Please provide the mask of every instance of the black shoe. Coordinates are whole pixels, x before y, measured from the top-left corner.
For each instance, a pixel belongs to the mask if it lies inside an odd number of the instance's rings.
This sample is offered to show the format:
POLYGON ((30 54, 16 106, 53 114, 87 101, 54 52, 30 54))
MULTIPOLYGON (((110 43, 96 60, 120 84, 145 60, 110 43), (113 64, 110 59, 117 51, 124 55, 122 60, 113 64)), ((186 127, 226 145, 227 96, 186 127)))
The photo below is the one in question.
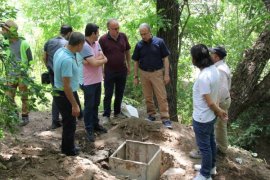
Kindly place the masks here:
POLYGON ((95 137, 93 132, 87 132, 87 138, 89 142, 95 142, 95 137))
POLYGON ((80 147, 76 146, 75 146, 73 151, 69 152, 64 152, 66 151, 61 150, 62 153, 68 156, 75 156, 79 154, 80 152, 80 147))
POLYGON ((75 151, 75 150, 72 152, 61 152, 67 156, 75 156, 79 155, 79 151, 75 151))
POLYGON ((21 118, 22 122, 21 120, 20 126, 24 126, 28 124, 29 122, 29 117, 27 116, 22 115, 22 120, 21 118))
POLYGON ((51 126, 51 129, 56 129, 62 126, 60 123, 61 122, 54 122, 56 123, 53 122, 51 126))
POLYGON ((94 130, 102 134, 107 133, 107 129, 100 125, 96 125, 98 126, 95 126, 94 130))
POLYGON ((156 120, 155 116, 151 115, 149 115, 145 120, 151 121, 155 121, 156 120))

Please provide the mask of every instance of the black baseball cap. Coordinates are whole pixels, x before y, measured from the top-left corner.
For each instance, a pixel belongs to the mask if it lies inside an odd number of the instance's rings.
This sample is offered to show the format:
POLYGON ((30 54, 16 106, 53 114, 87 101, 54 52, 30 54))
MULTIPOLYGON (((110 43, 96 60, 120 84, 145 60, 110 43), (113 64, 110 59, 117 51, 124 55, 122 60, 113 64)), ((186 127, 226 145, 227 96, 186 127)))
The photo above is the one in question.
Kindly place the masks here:
POLYGON ((227 56, 227 52, 224 47, 220 46, 216 46, 218 47, 210 48, 209 49, 210 53, 213 53, 218 55, 221 59, 227 56))
POLYGON ((60 33, 64 35, 68 34, 68 33, 73 31, 72 27, 68 25, 62 25, 60 31, 60 33))

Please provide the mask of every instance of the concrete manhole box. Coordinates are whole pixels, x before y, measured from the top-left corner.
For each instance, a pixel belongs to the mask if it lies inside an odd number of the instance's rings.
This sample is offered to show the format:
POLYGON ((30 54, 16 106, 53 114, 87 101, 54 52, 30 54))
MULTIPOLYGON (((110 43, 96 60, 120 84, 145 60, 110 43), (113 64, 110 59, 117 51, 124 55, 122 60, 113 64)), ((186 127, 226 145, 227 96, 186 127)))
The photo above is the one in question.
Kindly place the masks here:
POLYGON ((159 146, 155 144, 136 141, 127 140, 122 144, 121 144, 117 150, 113 153, 109 159, 109 164, 112 170, 113 171, 118 174, 125 175, 129 176, 129 178, 143 180, 155 180, 159 179, 160 175, 161 159, 161 150, 159 146))

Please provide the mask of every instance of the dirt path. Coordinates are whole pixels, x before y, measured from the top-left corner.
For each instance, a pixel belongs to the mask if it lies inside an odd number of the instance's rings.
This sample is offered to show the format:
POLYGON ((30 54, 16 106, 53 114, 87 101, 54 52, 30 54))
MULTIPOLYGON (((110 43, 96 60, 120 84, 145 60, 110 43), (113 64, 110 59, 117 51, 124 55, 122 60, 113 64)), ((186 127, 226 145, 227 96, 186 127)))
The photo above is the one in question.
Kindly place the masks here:
MULTIPOLYGON (((171 167, 175 167, 183 169, 184 175, 178 178, 179 180, 192 179, 196 173, 193 168, 193 165, 199 163, 199 160, 195 160, 188 157, 189 151, 195 148, 193 128, 174 123, 174 130, 169 130, 164 128, 159 120, 154 123, 146 121, 142 119, 133 119, 115 120, 112 125, 108 125, 109 133, 102 135, 98 135, 95 143, 88 143, 85 137, 85 133, 82 121, 78 121, 76 133, 76 143, 80 146, 82 151, 78 157, 68 157, 60 153, 59 149, 61 138, 61 128, 54 130, 48 130, 51 122, 49 112, 33 112, 31 115, 31 122, 26 126, 19 129, 15 136, 7 134, 0 144, 0 179, 48 179, 52 180, 56 179, 107 179, 130 179, 127 177, 116 174, 110 170, 108 163, 108 158, 118 147, 122 143, 127 139, 156 143, 162 148, 162 164, 161 173, 171 167)), ((268 165, 262 160, 253 158, 249 152, 235 148, 230 148, 227 157, 218 157, 217 167, 218 175, 213 179, 244 180, 265 180, 270 179, 270 170, 268 165), (236 158, 242 158, 242 165, 235 161, 236 158)))

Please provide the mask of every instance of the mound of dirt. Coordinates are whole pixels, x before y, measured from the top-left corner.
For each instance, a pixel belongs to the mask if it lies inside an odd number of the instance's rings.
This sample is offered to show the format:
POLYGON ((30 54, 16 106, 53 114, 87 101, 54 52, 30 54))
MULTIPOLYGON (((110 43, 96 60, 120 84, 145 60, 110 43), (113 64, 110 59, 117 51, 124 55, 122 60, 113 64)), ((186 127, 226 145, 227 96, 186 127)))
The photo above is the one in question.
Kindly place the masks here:
MULTIPOLYGON (((108 133, 100 135, 96 133, 96 139, 95 143, 89 143, 86 138, 83 121, 78 121, 76 133, 76 142, 81 148, 81 152, 79 156, 75 157, 68 157, 60 153, 61 132, 61 128, 54 130, 49 130, 49 125, 51 124, 50 113, 46 112, 33 112, 31 115, 31 121, 26 127, 20 127, 15 135, 7 134, 0 144, 0 179, 84 179, 111 179, 129 179, 128 177, 119 175, 111 171, 107 161, 109 157, 126 139, 158 144, 162 150, 162 157, 161 174, 170 168, 182 168, 182 176, 176 179, 192 179, 196 173, 193 168, 194 164, 198 164, 201 160, 196 160, 189 158, 188 154, 195 146, 194 135, 192 127, 183 125, 176 123, 173 124, 174 130, 165 129, 161 122, 162 121, 150 122, 143 119, 134 118, 122 119, 115 119, 109 124, 105 126, 108 128, 108 133)), ((250 152, 231 147, 226 157, 218 156, 217 165, 218 175, 213 179, 269 179, 270 175, 269 167, 266 163, 259 159, 252 157, 250 152)))

